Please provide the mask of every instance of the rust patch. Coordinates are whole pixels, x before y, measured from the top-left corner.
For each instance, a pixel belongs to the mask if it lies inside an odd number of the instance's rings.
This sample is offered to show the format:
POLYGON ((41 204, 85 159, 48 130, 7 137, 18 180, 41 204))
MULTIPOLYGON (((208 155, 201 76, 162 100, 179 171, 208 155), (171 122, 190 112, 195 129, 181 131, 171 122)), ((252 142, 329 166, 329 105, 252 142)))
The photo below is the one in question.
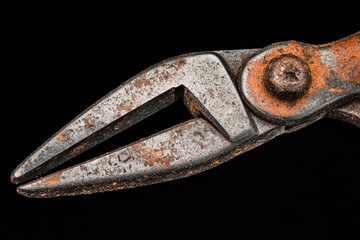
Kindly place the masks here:
POLYGON ((42 180, 43 184, 48 185, 52 185, 59 184, 61 176, 61 173, 59 172, 57 173, 55 173, 50 175, 46 177, 42 180))
POLYGON ((180 58, 166 64, 164 67, 157 70, 157 76, 159 76, 159 78, 164 80, 166 81, 169 79, 179 71, 186 63, 186 59, 184 58, 180 58))
POLYGON ((177 70, 183 67, 186 63, 186 59, 184 58, 180 58, 174 61, 174 66, 177 70))
POLYGON ((359 33, 349 38, 345 41, 341 41, 328 45, 324 46, 330 46, 331 51, 336 57, 337 64, 335 70, 341 79, 345 81, 349 80, 354 81, 360 84, 360 48, 359 37, 360 33, 359 33))
POLYGON ((124 114, 120 112, 123 112, 125 111, 125 114, 133 110, 133 109, 132 105, 118 105, 117 108, 118 113, 116 114, 119 116, 123 115, 124 114))
POLYGON ((201 108, 190 96, 191 93, 186 89, 185 88, 184 96, 183 100, 185 105, 188 109, 194 118, 202 116, 202 114, 203 110, 201 108))
POLYGON ((320 66, 319 62, 314 56, 309 58, 310 54, 306 54, 308 52, 313 52, 315 49, 309 46, 305 49, 297 43, 289 43, 286 47, 281 49, 281 51, 277 49, 271 52, 264 59, 260 59, 252 62, 250 73, 247 80, 251 93, 250 93, 255 104, 263 110, 277 116, 284 117, 290 116, 296 114, 307 101, 308 96, 314 94, 319 89, 325 86, 325 81, 316 72, 329 74, 327 70, 320 66), (286 101, 280 100, 271 95, 266 88, 264 81, 263 81, 267 66, 270 61, 276 57, 277 57, 283 54, 292 54, 305 60, 305 54, 309 60, 307 61, 311 72, 312 78, 309 88, 303 97, 294 101, 286 101))
MULTIPOLYGON (((174 74, 176 74, 178 70, 182 68, 186 63, 186 59, 184 58, 179 58, 164 64, 164 67, 161 67, 154 70, 155 76, 160 79, 164 81, 166 81, 171 78, 174 74)), ((133 85, 135 88, 139 89, 152 86, 152 84, 153 86, 155 81, 145 73, 141 73, 134 82, 133 85)))
POLYGON ((141 74, 134 82, 134 84, 135 88, 139 89, 150 86, 152 85, 150 80, 147 78, 145 73, 141 74))
POLYGON ((201 137, 204 141, 205 139, 202 133, 198 131, 195 131, 193 135, 196 136, 198 136, 201 137))
POLYGON ((247 100, 259 110, 270 115, 282 118, 286 118, 301 114, 304 110, 309 101, 313 101, 319 98, 319 94, 328 86, 334 97, 339 96, 344 93, 341 87, 331 87, 332 74, 335 72, 340 77, 340 81, 351 81, 360 84, 360 58, 359 33, 357 35, 334 44, 325 45, 319 46, 303 44, 295 42, 289 42, 284 45, 275 45, 270 48, 262 58, 250 60, 247 66, 248 74, 243 84, 248 85, 247 100), (312 79, 309 88, 303 97, 297 100, 291 101, 286 101, 280 100, 275 97, 267 90, 264 82, 265 72, 267 66, 271 60, 284 54, 292 54, 302 59, 308 64, 311 74, 312 79), (321 51, 328 51, 336 60, 336 65, 332 68, 321 62, 321 51))
POLYGON ((71 150, 71 154, 80 154, 78 153, 82 152, 82 150, 87 146, 85 145, 87 144, 83 143, 79 145, 78 146, 71 150))
POLYGON ((331 88, 330 87, 329 92, 339 93, 343 92, 343 89, 339 88, 331 88))
POLYGON ((87 118, 84 118, 83 121, 85 125, 85 128, 92 130, 95 130, 95 126, 92 121, 87 118))
POLYGON ((96 168, 95 169, 93 173, 96 175, 98 175, 100 172, 98 167, 96 168))
POLYGON ((56 139, 59 141, 65 141, 67 139, 67 135, 64 133, 62 132, 56 135, 56 139))
POLYGON ((143 162, 145 166, 152 166, 156 164, 162 164, 166 166, 169 166, 171 162, 171 157, 169 156, 164 156, 164 148, 158 149, 144 149, 138 146, 135 145, 131 148, 133 148, 133 150, 143 162))

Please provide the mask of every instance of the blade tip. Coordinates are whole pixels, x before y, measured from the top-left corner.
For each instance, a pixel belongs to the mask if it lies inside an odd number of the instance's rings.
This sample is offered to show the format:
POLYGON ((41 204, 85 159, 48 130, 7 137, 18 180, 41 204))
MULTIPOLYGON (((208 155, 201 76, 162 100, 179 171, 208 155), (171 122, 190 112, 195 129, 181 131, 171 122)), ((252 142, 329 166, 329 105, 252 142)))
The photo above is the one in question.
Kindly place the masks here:
POLYGON ((60 180, 61 176, 61 172, 57 172, 32 181, 24 184, 17 187, 17 193, 24 196, 32 198, 47 198, 64 195, 58 190, 61 190, 61 186, 60 180))
POLYGON ((28 183, 20 186, 16 188, 17 193, 23 196, 30 198, 46 198, 51 197, 43 187, 32 183, 28 183))
POLYGON ((23 173, 23 172, 20 167, 17 167, 12 173, 10 177, 10 181, 14 184, 18 184, 22 182, 23 181, 22 178, 24 174, 23 173))
POLYGON ((34 192, 29 185, 30 184, 25 184, 20 186, 16 188, 16 190, 18 194, 22 195, 23 196, 31 198, 36 197, 36 193, 35 195, 34 192))

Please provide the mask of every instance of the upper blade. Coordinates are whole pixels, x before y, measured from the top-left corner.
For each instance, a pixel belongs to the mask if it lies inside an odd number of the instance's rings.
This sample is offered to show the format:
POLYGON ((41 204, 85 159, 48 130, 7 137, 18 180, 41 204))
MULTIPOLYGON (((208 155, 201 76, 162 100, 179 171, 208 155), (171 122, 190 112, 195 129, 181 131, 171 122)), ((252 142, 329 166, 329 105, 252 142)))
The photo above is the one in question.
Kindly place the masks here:
MULTIPOLYGON (((205 112, 210 122, 222 133, 233 142, 248 137, 255 131, 246 112, 237 90, 224 63, 216 53, 200 53, 181 56, 165 61, 146 70, 123 84, 100 100, 77 117, 46 142, 15 169, 11 178, 12 182, 17 183, 30 179, 51 169, 136 123, 157 111, 167 106, 179 98, 182 94, 176 89, 182 86, 189 90, 199 103, 201 110, 205 112)), ((233 60, 230 69, 237 68, 233 60)), ((223 55, 219 52, 221 56, 233 56, 223 52, 223 55)), ((240 53, 239 67, 243 60, 240 53)), ((246 56, 253 52, 246 50, 246 56)))

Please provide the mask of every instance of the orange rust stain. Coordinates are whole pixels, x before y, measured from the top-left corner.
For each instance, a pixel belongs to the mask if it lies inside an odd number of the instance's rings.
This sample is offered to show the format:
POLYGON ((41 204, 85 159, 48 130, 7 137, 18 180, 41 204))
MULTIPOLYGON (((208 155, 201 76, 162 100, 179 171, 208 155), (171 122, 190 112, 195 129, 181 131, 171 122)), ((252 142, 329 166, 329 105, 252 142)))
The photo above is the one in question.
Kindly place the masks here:
POLYGON ((96 129, 95 128, 95 126, 92 122, 92 121, 87 118, 84 118, 83 121, 85 125, 86 128, 92 130, 96 129))
POLYGON ((205 139, 202 133, 198 131, 195 131, 193 134, 194 136, 198 136, 202 138, 204 141, 205 139))
POLYGON ((61 132, 62 133, 57 134, 56 138, 58 141, 62 141, 66 140, 67 136, 66 134, 61 132))
POLYGON ((335 70, 341 79, 342 80, 347 80, 354 81, 360 84, 360 51, 359 34, 357 34, 344 41, 340 41, 330 45, 330 51, 336 56, 336 60, 337 64, 336 65, 335 70))
MULTIPOLYGON (((171 78, 173 74, 174 74, 187 63, 185 58, 180 58, 169 62, 167 62, 162 65, 162 67, 159 67, 154 70, 154 75, 155 75, 157 79, 165 80, 165 81, 171 78)), ((153 83, 154 80, 148 77, 147 77, 146 73, 142 73, 144 74, 139 75, 133 84, 135 88, 140 89, 146 87, 151 86, 155 83, 153 83)))
POLYGON ((146 87, 151 86, 151 81, 147 78, 145 73, 141 74, 134 82, 134 84, 135 88, 140 89, 146 87))
POLYGON ((55 173, 48 176, 43 179, 42 181, 44 184, 53 185, 58 184, 60 180, 61 176, 61 173, 59 172, 57 173, 55 173))
POLYGON ((86 145, 87 144, 83 143, 73 149, 71 150, 71 154, 77 154, 81 152, 86 146, 86 145))
POLYGON ((348 45, 352 45, 357 44, 357 43, 359 40, 360 32, 357 33, 351 36, 346 39, 341 39, 341 40, 326 44, 321 45, 321 47, 330 47, 334 49, 345 48, 349 47, 348 46, 348 45))
POLYGON ((142 149, 142 148, 135 145, 132 147, 136 153, 143 161, 145 166, 152 166, 155 164, 162 164, 168 166, 170 165, 171 161, 171 157, 169 156, 164 156, 164 148, 160 149, 142 149))
POLYGON ((171 62, 166 63, 162 69, 157 71, 157 76, 161 79, 162 79, 166 81, 169 79, 179 71, 186 63, 186 59, 183 58, 177 59, 171 62))
POLYGON ((331 88, 330 87, 329 92, 335 93, 339 93, 343 92, 343 89, 337 88, 331 88))
POLYGON ((119 114, 120 115, 121 115, 120 113, 121 111, 125 111, 127 113, 133 110, 133 109, 132 105, 119 105, 117 106, 117 110, 119 114))
POLYGON ((192 115, 192 116, 197 117, 201 116, 203 111, 202 111, 201 107, 192 100, 189 94, 189 91, 186 89, 184 93, 184 100, 183 98, 184 103, 189 110, 192 115))
POLYGON ((98 172, 100 172, 98 166, 94 171, 95 176, 96 175, 100 173, 98 172))
POLYGON ((166 68, 175 68, 173 69, 178 70, 182 68, 187 62, 185 58, 184 57, 180 57, 180 58, 174 60, 170 62, 168 62, 166 68))
POLYGON ((186 63, 186 59, 184 58, 180 58, 176 60, 174 66, 178 69, 179 69, 185 65, 186 63))
MULTIPOLYGON (((303 105, 307 103, 306 95, 310 94, 314 92, 320 87, 324 85, 324 80, 314 77, 314 71, 320 67, 311 58, 310 61, 309 67, 312 74, 312 81, 308 91, 304 97, 300 99, 296 102, 289 102, 280 100, 276 98, 268 92, 263 81, 266 67, 271 60, 276 57, 283 54, 293 54, 303 59, 305 58, 304 55, 303 47, 296 43, 289 43, 287 47, 283 47, 280 49, 276 49, 272 51, 262 59, 255 61, 254 60, 250 66, 249 64, 250 71, 248 77, 248 82, 250 89, 252 95, 256 105, 261 108, 265 111, 278 116, 284 117, 292 115, 296 113, 303 105)), ((315 51, 311 47, 308 51, 315 51)))
MULTIPOLYGON (((270 51, 264 58, 257 60, 250 61, 247 66, 249 72, 247 82, 249 86, 250 92, 255 104, 264 111, 277 116, 286 117, 295 115, 301 111, 302 107, 307 104, 309 97, 316 95, 328 84, 326 80, 331 76, 329 71, 335 70, 342 80, 349 80, 354 81, 360 84, 360 67, 358 67, 360 62, 359 36, 355 36, 344 41, 332 45, 314 46, 316 45, 304 45, 293 42, 289 42, 287 46, 279 46, 270 51), (270 60, 283 54, 292 54, 301 58, 308 63, 312 79, 310 86, 307 92, 303 97, 296 101, 290 102, 279 100, 268 92, 263 81, 266 68, 270 60), (329 69, 329 67, 321 63, 320 56, 320 51, 321 47, 325 47, 330 48, 330 51, 336 56, 336 65, 335 69, 329 69)), ((341 93, 340 89, 332 89, 331 92, 341 93)))
POLYGON ((168 80, 171 76, 171 73, 169 71, 165 70, 160 73, 160 77, 164 79, 164 80, 168 80))

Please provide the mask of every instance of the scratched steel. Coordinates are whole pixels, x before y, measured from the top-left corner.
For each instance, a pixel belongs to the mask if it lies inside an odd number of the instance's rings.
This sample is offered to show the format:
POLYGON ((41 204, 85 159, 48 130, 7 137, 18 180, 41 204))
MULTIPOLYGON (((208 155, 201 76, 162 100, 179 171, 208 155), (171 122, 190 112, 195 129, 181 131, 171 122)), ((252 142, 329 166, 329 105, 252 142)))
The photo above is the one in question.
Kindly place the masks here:
MULTIPOLYGON (((181 56, 164 62, 141 73, 116 89, 79 116, 62 129, 31 155, 13 172, 12 181, 18 183, 44 172, 64 162, 107 138, 108 137, 99 137, 85 142, 86 138, 102 129, 153 99, 179 86, 183 86, 191 92, 200 103, 202 109, 206 111, 211 117, 207 119, 232 141, 238 141, 249 137, 254 134, 254 130, 250 122, 237 90, 228 72, 217 55, 208 53, 181 56), (58 159, 49 160, 56 156, 58 159)), ((118 127, 114 127, 102 134, 111 136, 127 127, 140 120, 141 118, 136 121, 130 120, 118 127)), ((176 96, 172 98, 165 106, 176 100, 176 96)), ((147 113, 142 115, 146 117, 151 113, 147 113)), ((243 53, 248 56, 249 51, 243 53)), ((229 65, 234 68, 235 64, 229 65)), ((149 112, 148 107, 144 110, 149 112)), ((155 107, 153 111, 159 110, 155 107)), ((159 99, 160 104, 162 99, 159 99)))

